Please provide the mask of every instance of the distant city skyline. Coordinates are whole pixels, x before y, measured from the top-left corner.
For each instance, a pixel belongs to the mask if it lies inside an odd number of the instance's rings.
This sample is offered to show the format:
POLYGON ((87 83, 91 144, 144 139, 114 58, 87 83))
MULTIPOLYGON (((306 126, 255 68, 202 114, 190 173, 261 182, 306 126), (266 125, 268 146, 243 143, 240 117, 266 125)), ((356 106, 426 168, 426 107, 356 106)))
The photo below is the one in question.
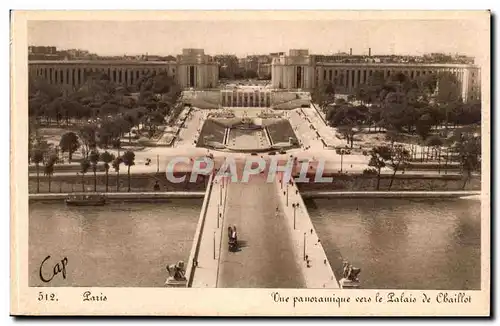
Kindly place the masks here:
POLYGON ((377 20, 283 21, 127 21, 28 21, 28 44, 35 46, 55 46, 59 49, 80 49, 104 56, 141 55, 145 54, 166 56, 180 54, 183 48, 203 48, 208 55, 232 54, 242 57, 255 54, 267 54, 273 52, 287 52, 293 48, 308 49, 311 54, 330 54, 353 51, 353 55, 367 55, 370 47, 372 55, 422 55, 428 53, 460 54, 475 57, 482 54, 477 52, 481 47, 476 36, 480 33, 476 21, 472 20, 377 20))

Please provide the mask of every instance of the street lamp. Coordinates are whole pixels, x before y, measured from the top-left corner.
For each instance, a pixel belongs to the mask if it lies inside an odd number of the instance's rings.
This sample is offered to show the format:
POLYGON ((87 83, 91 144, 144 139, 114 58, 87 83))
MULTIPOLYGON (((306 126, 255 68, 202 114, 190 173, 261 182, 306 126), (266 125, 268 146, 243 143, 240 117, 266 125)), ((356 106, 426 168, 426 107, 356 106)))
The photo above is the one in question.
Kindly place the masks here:
POLYGON ((288 208, 289 195, 288 197, 289 191, 288 191, 289 189, 289 185, 287 182, 286 193, 286 205, 288 208))
POLYGON ((292 206, 294 209, 294 231, 296 228, 296 210, 299 206, 299 204, 297 203, 293 203, 292 206))
POLYGON ((213 257, 215 261, 216 258, 216 231, 214 231, 213 242, 213 257))
POLYGON ((306 232, 304 232, 304 240, 303 244, 304 242, 303 253, 303 259, 306 260, 306 232))
MULTIPOLYGON (((219 184, 220 192, 219 190, 220 196, 220 201, 219 201, 222 206, 222 188, 219 184)), ((220 182, 223 182, 221 179, 220 182)))
POLYGON ((340 150, 341 162, 341 168, 340 172, 342 173, 343 169, 343 156, 345 153, 346 152, 342 149, 340 150))

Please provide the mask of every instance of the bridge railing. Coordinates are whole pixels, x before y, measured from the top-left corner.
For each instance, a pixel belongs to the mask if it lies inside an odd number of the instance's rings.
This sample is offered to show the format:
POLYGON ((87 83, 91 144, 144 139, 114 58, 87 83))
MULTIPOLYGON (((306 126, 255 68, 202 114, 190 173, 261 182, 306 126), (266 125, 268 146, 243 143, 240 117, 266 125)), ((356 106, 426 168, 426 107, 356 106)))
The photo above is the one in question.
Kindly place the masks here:
POLYGON ((212 191, 213 185, 213 174, 211 174, 209 178, 201 210, 200 215, 195 233, 193 242, 189 257, 189 259, 186 270, 187 283, 186 284, 187 287, 191 287, 196 267, 195 263, 198 259, 198 255, 200 246, 201 239, 206 218, 208 205, 212 191))

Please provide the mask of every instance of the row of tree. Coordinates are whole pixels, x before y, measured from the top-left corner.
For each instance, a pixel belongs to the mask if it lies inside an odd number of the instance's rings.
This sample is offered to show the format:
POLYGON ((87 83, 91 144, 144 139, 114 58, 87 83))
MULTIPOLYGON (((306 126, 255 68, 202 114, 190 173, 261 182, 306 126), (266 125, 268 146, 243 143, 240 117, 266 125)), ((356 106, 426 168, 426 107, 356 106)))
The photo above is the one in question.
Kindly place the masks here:
POLYGON ((37 122, 50 124, 54 122, 58 125, 64 124, 69 125, 71 120, 81 122, 90 120, 94 122, 119 116, 131 122, 133 126, 141 123, 148 124, 151 131, 155 126, 163 122, 163 118, 171 113, 181 93, 181 89, 170 76, 164 73, 157 74, 153 72, 143 76, 137 82, 135 88, 139 94, 132 95, 130 90, 114 83, 104 73, 95 73, 88 76, 84 84, 77 89, 52 85, 42 78, 30 80, 29 89, 29 116, 37 122))
POLYGON ((58 126, 63 124, 70 125, 71 120, 77 122, 75 131, 63 135, 59 145, 60 149, 64 152, 68 152, 71 160, 72 154, 81 146, 85 158, 99 146, 103 148, 113 147, 120 148, 120 140, 127 132, 131 138, 130 132, 133 127, 147 131, 147 136, 150 138, 159 133, 159 125, 174 121, 182 109, 177 103, 182 91, 171 77, 163 73, 158 74, 154 72, 140 78, 134 87, 140 92, 132 97, 129 90, 114 83, 104 73, 96 73, 89 75, 85 83, 77 89, 70 89, 50 84, 42 79, 30 80, 29 95, 30 136, 29 140, 30 156, 33 148, 37 147, 49 156, 49 146, 37 133, 38 126, 43 122, 49 124, 55 121, 58 126), (164 121, 167 116, 171 117, 169 121, 164 121))
MULTIPOLYGON (((389 146, 384 145, 373 147, 370 152, 370 160, 368 164, 369 168, 364 171, 365 174, 370 174, 377 175, 376 191, 380 189, 381 170, 387 167, 391 168, 393 172, 388 189, 391 190, 396 173, 404 169, 411 160, 412 156, 410 151, 402 145, 395 145, 389 146)), ((472 173, 480 169, 481 161, 481 137, 470 132, 458 132, 453 135, 454 141, 451 151, 455 154, 460 164, 462 174, 464 175, 464 182, 462 188, 465 188, 466 184, 472 178, 472 173)))
MULTIPOLYGON (((104 163, 105 177, 105 191, 108 192, 109 170, 112 166, 115 171, 117 176, 116 181, 116 190, 118 193, 120 184, 119 182, 120 168, 120 164, 127 166, 128 184, 128 193, 131 189, 130 172, 131 166, 135 165, 135 153, 131 151, 127 151, 120 156, 116 156, 108 151, 100 152, 93 150, 88 157, 81 160, 79 174, 81 175, 82 185, 82 191, 85 192, 85 175, 91 169, 94 175, 94 191, 97 191, 97 167, 100 162, 104 163)), ((36 166, 37 184, 37 192, 40 192, 40 167, 44 160, 45 154, 39 147, 32 150, 31 159, 36 166)), ((57 156, 51 155, 44 165, 43 173, 48 177, 48 190, 51 191, 51 176, 53 175, 55 166, 58 161, 57 156)))
POLYGON ((458 126, 479 124, 481 120, 481 106, 479 101, 462 102, 459 84, 456 76, 450 73, 441 73, 422 76, 413 80, 401 73, 395 74, 386 79, 380 73, 375 73, 368 79, 368 83, 358 86, 355 94, 350 96, 347 101, 335 98, 335 82, 316 88, 312 94, 313 102, 317 103, 326 114, 326 120, 332 127, 337 127, 339 132, 343 134, 348 144, 353 145, 354 135, 366 129, 377 128, 400 133, 418 134, 423 143, 431 135, 433 130, 441 130, 442 136, 447 137, 448 125, 458 126), (444 130, 439 128, 444 125, 444 130), (357 104, 351 103, 357 100, 357 104))

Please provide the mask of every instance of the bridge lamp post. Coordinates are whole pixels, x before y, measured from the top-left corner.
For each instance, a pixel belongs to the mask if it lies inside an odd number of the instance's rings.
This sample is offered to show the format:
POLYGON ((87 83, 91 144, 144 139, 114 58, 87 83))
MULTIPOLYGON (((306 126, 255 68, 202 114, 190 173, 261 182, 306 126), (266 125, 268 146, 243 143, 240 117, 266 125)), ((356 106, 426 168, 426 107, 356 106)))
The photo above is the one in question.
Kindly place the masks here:
POLYGON ((215 261, 216 258, 216 231, 214 231, 213 242, 213 257, 215 261))
POLYGON ((289 194, 288 196, 289 192, 289 185, 287 182, 286 193, 286 204, 287 208, 289 204, 289 194))
POLYGON ((306 260, 306 232, 304 232, 304 240, 303 255, 303 259, 306 260))
POLYGON ((296 210, 299 206, 299 204, 297 203, 293 203, 292 206, 294 209, 294 231, 296 228, 296 210))
POLYGON ((340 150, 341 162, 341 168, 340 172, 344 171, 343 170, 343 157, 345 153, 346 152, 342 149, 340 150))
MULTIPOLYGON (((219 190, 220 196, 220 200, 219 202, 222 206, 222 187, 219 183, 220 192, 219 190)), ((223 182, 223 180, 220 180, 220 182, 223 182)))

